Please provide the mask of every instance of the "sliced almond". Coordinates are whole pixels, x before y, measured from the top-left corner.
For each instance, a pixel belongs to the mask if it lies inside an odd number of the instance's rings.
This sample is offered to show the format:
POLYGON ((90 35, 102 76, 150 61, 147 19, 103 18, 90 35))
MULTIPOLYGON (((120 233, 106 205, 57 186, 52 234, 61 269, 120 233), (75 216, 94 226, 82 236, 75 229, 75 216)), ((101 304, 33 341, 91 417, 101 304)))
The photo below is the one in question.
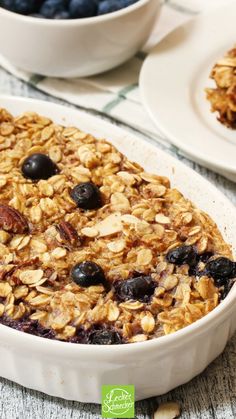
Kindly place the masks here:
POLYGON ((86 227, 82 229, 81 228, 81 232, 84 236, 92 238, 97 236, 99 233, 98 229, 94 227, 86 227))
POLYGON ((154 412, 153 419, 174 419, 179 417, 181 412, 180 405, 176 402, 168 402, 160 404, 156 411, 154 412))
POLYGON ((122 231, 121 214, 119 213, 115 213, 110 215, 103 220, 97 224, 96 224, 95 228, 98 230, 100 237, 103 237, 118 233, 122 231))

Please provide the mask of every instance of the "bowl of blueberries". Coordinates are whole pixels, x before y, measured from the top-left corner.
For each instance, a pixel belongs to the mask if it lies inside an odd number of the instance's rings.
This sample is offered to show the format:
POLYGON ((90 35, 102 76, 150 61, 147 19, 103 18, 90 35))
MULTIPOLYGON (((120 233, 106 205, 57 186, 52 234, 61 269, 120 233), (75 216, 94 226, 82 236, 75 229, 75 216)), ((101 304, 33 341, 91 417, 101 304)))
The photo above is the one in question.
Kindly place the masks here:
POLYGON ((18 68, 39 75, 65 78, 90 76, 109 70, 121 64, 133 56, 146 43, 160 10, 161 0, 0 0, 0 21, 1 35, 0 54, 18 68))

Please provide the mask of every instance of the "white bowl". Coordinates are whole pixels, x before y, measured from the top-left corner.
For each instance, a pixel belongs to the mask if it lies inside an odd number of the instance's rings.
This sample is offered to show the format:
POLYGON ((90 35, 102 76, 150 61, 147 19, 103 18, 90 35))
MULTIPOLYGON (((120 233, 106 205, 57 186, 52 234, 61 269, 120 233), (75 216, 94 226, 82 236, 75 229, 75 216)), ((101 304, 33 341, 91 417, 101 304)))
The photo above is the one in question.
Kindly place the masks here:
MULTIPOLYGON (((140 343, 112 346, 75 344, 45 339, 20 332, 0 324, 0 375, 27 387, 42 391, 48 394, 72 400, 100 403, 101 384, 135 384, 137 400, 166 393, 173 388, 188 381, 205 369, 207 365, 221 353, 236 327, 236 284, 224 301, 208 315, 189 326, 170 335, 140 343)), ((226 240, 231 243, 235 254, 236 244, 236 215, 234 206, 212 185, 192 170, 151 144, 99 119, 84 113, 51 103, 20 98, 0 97, 0 107, 6 107, 15 115, 27 110, 35 111, 50 117, 56 122, 66 125, 78 125, 83 130, 89 132, 98 137, 105 137, 130 158, 143 165, 146 170, 167 176, 172 180, 172 185, 178 187, 185 195, 213 217, 226 240)))
POLYGON ((119 11, 96 17, 71 20, 58 20, 44 19, 20 15, 6 10, 0 7, 0 32, 1 36, 0 53, 14 65, 19 68, 30 72, 46 76, 61 77, 83 77, 106 71, 124 62, 133 56, 145 43, 149 36, 160 9, 161 0, 139 0, 138 2, 119 11))

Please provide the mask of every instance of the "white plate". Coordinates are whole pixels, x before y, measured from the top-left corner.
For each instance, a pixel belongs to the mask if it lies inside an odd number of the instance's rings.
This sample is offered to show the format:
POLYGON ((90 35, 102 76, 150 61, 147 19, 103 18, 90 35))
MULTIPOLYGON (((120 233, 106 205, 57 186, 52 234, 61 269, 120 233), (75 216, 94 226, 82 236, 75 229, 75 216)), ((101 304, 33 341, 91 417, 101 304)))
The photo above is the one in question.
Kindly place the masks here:
MULTIPOLYGON (((0 375, 27 387, 42 391, 51 395, 84 402, 100 402, 102 384, 135 384, 137 400, 165 393, 175 387, 188 381, 205 369, 207 365, 221 353, 236 327, 236 288, 235 286, 225 300, 215 309, 202 319, 175 333, 145 342, 126 345, 117 345, 111 346, 74 344, 46 339, 17 331, 6 326, 0 325, 0 361, 0 375)), ((105 137, 129 157, 142 165, 149 171, 170 177, 173 186, 177 187, 190 199, 212 216, 227 241, 232 244, 234 252, 236 248, 236 218, 234 206, 212 185, 182 163, 145 141, 97 118, 76 110, 51 103, 28 99, 0 96, 0 107, 6 107, 15 115, 25 111, 35 111, 51 118, 57 123, 76 126, 99 137, 105 137)))
POLYGON ((225 127, 218 122, 215 114, 210 113, 210 103, 206 100, 204 88, 214 85, 209 78, 209 74, 213 65, 236 43, 236 1, 229 5, 210 14, 206 14, 184 25, 173 32, 154 48, 144 63, 141 73, 140 80, 141 92, 144 103, 153 120, 161 131, 165 134, 167 138, 195 160, 231 178, 236 181, 236 132, 225 127))

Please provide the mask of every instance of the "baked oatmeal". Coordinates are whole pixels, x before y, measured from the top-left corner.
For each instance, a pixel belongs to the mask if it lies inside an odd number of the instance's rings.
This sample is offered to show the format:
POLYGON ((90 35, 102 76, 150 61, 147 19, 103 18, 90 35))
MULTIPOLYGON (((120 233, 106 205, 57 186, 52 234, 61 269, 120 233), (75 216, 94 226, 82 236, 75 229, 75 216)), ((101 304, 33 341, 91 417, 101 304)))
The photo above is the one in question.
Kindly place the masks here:
POLYGON ((236 47, 227 53, 225 57, 218 61, 213 68, 210 77, 214 80, 216 84, 216 88, 210 88, 206 89, 207 97, 211 104, 212 112, 218 112, 218 120, 227 127, 235 129, 236 127, 236 47))
POLYGON ((1 258, 0 281, 0 322, 16 329, 43 337, 78 343, 99 344, 114 344, 144 341, 177 331, 201 318, 214 309, 230 290, 236 274, 236 264, 233 260, 230 246, 225 243, 216 225, 209 216, 197 208, 177 190, 171 188, 169 180, 165 177, 145 172, 139 165, 130 161, 112 145, 103 139, 96 139, 74 127, 65 127, 57 125, 48 118, 30 112, 14 118, 6 109, 0 109, 0 252, 1 258))

